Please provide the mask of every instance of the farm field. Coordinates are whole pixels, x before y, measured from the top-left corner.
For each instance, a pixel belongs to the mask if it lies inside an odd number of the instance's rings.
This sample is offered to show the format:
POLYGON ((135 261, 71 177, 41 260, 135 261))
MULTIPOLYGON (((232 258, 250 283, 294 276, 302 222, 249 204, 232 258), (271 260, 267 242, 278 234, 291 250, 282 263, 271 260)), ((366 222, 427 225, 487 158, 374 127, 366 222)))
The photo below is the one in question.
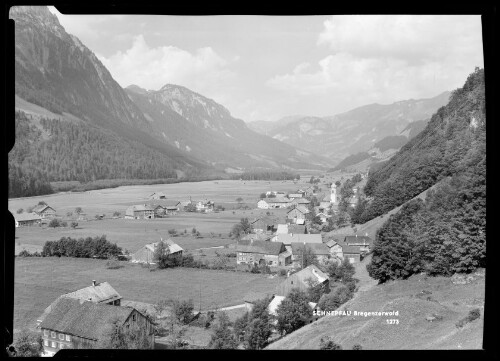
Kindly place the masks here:
POLYGON ((200 293, 202 310, 231 306, 244 303, 244 297, 249 290, 271 294, 282 279, 278 277, 271 278, 265 275, 240 272, 236 272, 182 268, 150 271, 146 268, 126 262, 121 262, 125 267, 118 269, 106 269, 106 260, 47 257, 35 258, 16 258, 15 265, 14 329, 18 330, 27 327, 31 327, 43 310, 61 294, 73 291, 90 285, 93 279, 99 282, 108 281, 125 300, 149 303, 154 303, 161 299, 192 299, 197 310, 200 306, 200 293))
MULTIPOLYGON (((138 220, 122 219, 111 219, 84 221, 79 221, 79 226, 75 229, 68 227, 49 228, 45 226, 16 227, 15 242, 17 252, 24 248, 31 251, 42 248, 46 241, 53 241, 64 237, 81 238, 105 235, 110 242, 115 243, 119 246, 132 252, 136 251, 145 244, 159 241, 160 237, 164 239, 169 238, 168 229, 176 229, 178 233, 183 233, 186 229, 188 236, 173 236, 173 240, 186 250, 226 245, 233 242, 228 236, 233 225, 239 222, 241 218, 245 217, 251 220, 265 214, 267 210, 256 209, 252 210, 245 210, 214 212, 205 214, 199 213, 184 212, 165 218, 138 220), (190 235, 193 228, 200 232, 203 238, 195 238, 190 235)), ((271 210, 272 214, 281 216, 284 222, 286 214, 286 210, 271 210)))

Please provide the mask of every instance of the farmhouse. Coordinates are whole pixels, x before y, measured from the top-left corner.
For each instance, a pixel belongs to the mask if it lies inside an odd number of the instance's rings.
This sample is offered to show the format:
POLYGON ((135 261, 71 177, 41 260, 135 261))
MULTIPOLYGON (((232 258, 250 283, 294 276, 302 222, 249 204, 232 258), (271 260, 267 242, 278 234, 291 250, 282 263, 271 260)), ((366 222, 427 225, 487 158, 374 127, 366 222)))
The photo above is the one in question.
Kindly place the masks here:
POLYGON ((322 223, 326 223, 329 217, 330 219, 331 217, 331 216, 323 212, 320 212, 315 215, 321 218, 320 219, 322 223))
POLYGON ((306 214, 310 213, 310 212, 305 206, 301 205, 299 205, 287 212, 287 219, 291 220, 294 223, 299 223, 296 221, 301 220, 305 220, 306 218, 306 214))
POLYGON ((283 197, 279 196, 281 197, 270 198, 266 198, 261 200, 257 203, 258 208, 265 209, 282 208, 286 208, 290 206, 290 200, 287 198, 283 197))
POLYGON ((155 192, 151 194, 148 198, 152 200, 155 199, 153 200, 160 199, 166 199, 166 195, 162 192, 155 192))
POLYGON ((259 233, 259 232, 270 233, 274 233, 276 230, 276 226, 279 221, 278 217, 268 216, 263 216, 265 217, 258 218, 251 222, 254 232, 259 233))
POLYGON ((291 255, 286 249, 283 243, 252 240, 241 240, 236 244, 237 260, 237 264, 261 265, 276 266, 286 266, 291 263, 291 255))
POLYGON ((295 266, 300 266, 302 261, 302 254, 304 251, 305 246, 315 255, 319 262, 323 263, 332 256, 330 254, 330 250, 325 243, 313 243, 309 244, 305 243, 293 242, 291 243, 292 255, 292 261, 295 266))
POLYGON ((41 223, 42 217, 37 214, 32 212, 33 213, 26 213, 16 214, 14 215, 15 221, 15 227, 26 226, 30 226, 34 225, 39 224, 41 223))
POLYGON ((309 265, 309 266, 295 273, 290 275, 287 279, 277 286, 276 293, 278 295, 286 297, 292 289, 297 288, 303 291, 307 292, 309 288, 308 280, 310 279, 314 282, 319 284, 323 284, 328 287, 329 285, 329 280, 327 275, 323 272, 315 265, 309 265))
POLYGON ((62 297, 57 300, 50 311, 40 325, 43 341, 44 355, 52 356, 61 349, 67 348, 78 349, 99 348, 99 341, 105 339, 107 333, 111 331, 114 323, 125 330, 136 329, 138 332, 137 336, 150 348, 154 348, 154 330, 152 322, 144 315, 132 307, 113 306, 76 299, 62 297))
POLYGON ((363 257, 365 253, 365 252, 360 250, 360 246, 349 245, 347 244, 343 241, 339 239, 335 239, 334 242, 336 242, 338 246, 342 247, 341 255, 337 248, 339 247, 336 247, 336 253, 335 255, 340 258, 343 259, 347 258, 348 259, 350 263, 359 263, 363 257))
POLYGON ((164 206, 157 204, 152 204, 149 206, 153 208, 154 216, 155 218, 159 218, 163 217, 166 213, 166 210, 164 206))
POLYGON ((148 205, 144 204, 145 205, 134 205, 127 208, 125 214, 125 219, 151 219, 155 217, 155 215, 154 208, 148 205))
POLYGON ((361 252, 369 252, 372 246, 373 242, 371 238, 367 236, 361 236, 356 235, 352 236, 345 236, 344 240, 343 240, 346 245, 359 247, 359 248, 361 252))
POLYGON ((212 212, 214 209, 214 202, 209 200, 201 200, 196 203, 196 210, 199 212, 212 212))
POLYGON ((46 218, 50 218, 55 216, 56 215, 56 211, 51 207, 47 205, 38 205, 31 211, 36 214, 40 216, 42 219, 46 218))
POLYGON ((61 298, 69 298, 76 299, 84 301, 88 301, 116 306, 120 306, 122 297, 108 282, 97 283, 93 279, 91 286, 86 287, 69 293, 63 294, 44 310, 44 312, 37 320, 38 326, 44 320, 48 313, 50 313, 55 303, 61 298))
POLYGON ((183 249, 178 245, 170 239, 162 240, 159 242, 148 244, 145 245, 132 255, 131 262, 136 263, 144 263, 155 264, 154 259, 154 254, 157 247, 161 241, 169 251, 169 257, 176 258, 182 258, 183 249))
POLYGON ((297 207, 295 206, 301 205, 306 206, 310 204, 310 201, 306 198, 295 198, 289 205, 297 207))
POLYGON ((342 246, 339 244, 333 239, 329 240, 324 244, 329 248, 329 250, 330 254, 335 257, 341 259, 343 259, 342 246))

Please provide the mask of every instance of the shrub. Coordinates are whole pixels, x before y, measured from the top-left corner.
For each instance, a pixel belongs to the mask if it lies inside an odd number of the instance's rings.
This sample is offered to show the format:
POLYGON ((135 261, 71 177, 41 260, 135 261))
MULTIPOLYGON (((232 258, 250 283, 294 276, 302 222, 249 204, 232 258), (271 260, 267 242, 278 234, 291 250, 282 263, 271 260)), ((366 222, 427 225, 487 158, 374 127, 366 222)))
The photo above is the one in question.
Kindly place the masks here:
POLYGON ((54 228, 59 227, 61 226, 60 221, 59 219, 55 218, 53 219, 49 222, 48 226, 54 228))
POLYGON ((285 276, 287 275, 287 271, 285 269, 281 269, 278 271, 278 275, 281 276, 285 276))
POLYGON ((30 257, 33 255, 30 252, 24 249, 17 255, 20 257, 30 257))
POLYGON ((120 212, 116 211, 113 213, 114 218, 115 217, 118 217, 122 214, 120 212))
POLYGON ((73 222, 72 221, 70 225, 73 229, 77 229, 75 228, 78 227, 78 223, 74 221, 73 222))
POLYGON ((24 212, 23 208, 21 208, 17 210, 17 214, 20 214, 24 212))
POLYGON ((327 337, 322 337, 320 340, 320 350, 342 350, 342 349, 341 345, 334 342, 330 337, 326 336, 327 337))
POLYGON ((169 229, 168 231, 169 235, 174 236, 176 236, 177 235, 177 231, 174 229, 169 229))
POLYGON ((469 322, 471 322, 479 318, 481 314, 480 309, 477 308, 470 311, 467 317, 469 322))
POLYGON ((356 344, 354 345, 353 345, 352 349, 355 350, 362 350, 362 346, 360 344, 356 344))
POLYGON ((68 225, 66 221, 62 221, 64 222, 61 222, 60 226, 61 224, 61 227, 67 227, 68 225))

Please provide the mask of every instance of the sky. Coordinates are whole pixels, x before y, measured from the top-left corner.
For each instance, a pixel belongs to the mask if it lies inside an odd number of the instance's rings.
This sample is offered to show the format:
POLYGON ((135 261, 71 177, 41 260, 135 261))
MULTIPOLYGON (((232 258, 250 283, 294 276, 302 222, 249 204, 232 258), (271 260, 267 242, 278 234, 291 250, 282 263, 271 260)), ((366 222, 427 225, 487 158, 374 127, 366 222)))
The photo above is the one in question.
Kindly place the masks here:
POLYGON ((50 7, 66 31, 76 36, 96 55, 123 88, 133 84, 149 90, 158 90, 165 84, 181 85, 214 100, 227 108, 234 117, 248 121, 264 120, 273 121, 290 115, 329 116, 347 111, 356 107, 374 103, 387 104, 402 100, 434 97, 440 93, 461 87, 476 67, 484 67, 480 15, 345 15, 323 16, 248 16, 242 15, 204 16, 126 15, 64 15, 50 7))

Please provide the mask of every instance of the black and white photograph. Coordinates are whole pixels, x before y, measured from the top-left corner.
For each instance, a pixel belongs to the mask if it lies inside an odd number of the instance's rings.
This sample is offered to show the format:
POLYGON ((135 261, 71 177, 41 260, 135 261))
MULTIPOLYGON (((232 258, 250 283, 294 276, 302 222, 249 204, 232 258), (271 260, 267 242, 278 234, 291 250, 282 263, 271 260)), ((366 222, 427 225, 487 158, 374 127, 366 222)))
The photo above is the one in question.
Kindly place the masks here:
POLYGON ((235 15, 156 13, 71 13, 59 6, 17 5, 6 9, 6 21, 12 25, 12 83, 5 91, 14 101, 11 109, 12 147, 6 150, 6 195, 13 237, 3 236, 12 266, 12 314, 6 353, 10 356, 50 357, 67 353, 132 350, 163 352, 176 350, 484 350, 486 282, 486 117, 492 83, 486 82, 485 51, 484 35, 489 31, 482 13, 432 14, 235 15))

